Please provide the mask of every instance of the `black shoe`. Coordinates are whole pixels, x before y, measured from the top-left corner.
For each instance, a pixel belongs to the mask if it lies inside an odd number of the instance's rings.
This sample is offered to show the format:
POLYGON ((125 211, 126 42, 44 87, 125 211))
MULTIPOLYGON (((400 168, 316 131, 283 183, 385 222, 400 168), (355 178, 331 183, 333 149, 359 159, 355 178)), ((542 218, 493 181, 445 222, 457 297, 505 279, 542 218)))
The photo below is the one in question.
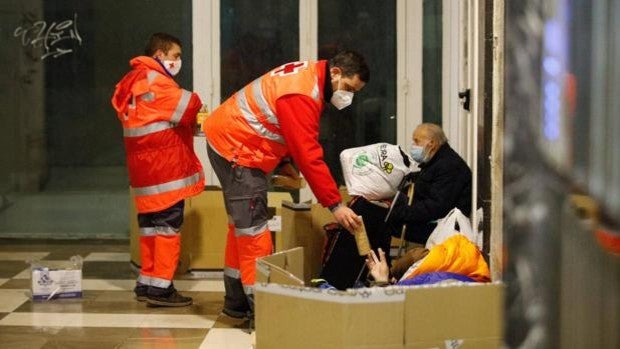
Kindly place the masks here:
POLYGON ((188 306, 193 303, 193 299, 190 297, 183 296, 172 286, 167 289, 165 289, 154 287, 149 288, 146 301, 148 306, 155 307, 159 306, 168 307, 177 307, 188 306))
POLYGON ((253 315, 251 311, 247 310, 245 311, 233 310, 225 308, 223 308, 222 313, 232 318, 239 319, 252 319, 253 315))
POLYGON ((136 283, 136 285, 133 291, 134 291, 135 295, 135 299, 140 302, 144 302, 147 301, 147 294, 149 286, 144 284, 138 283, 136 283))

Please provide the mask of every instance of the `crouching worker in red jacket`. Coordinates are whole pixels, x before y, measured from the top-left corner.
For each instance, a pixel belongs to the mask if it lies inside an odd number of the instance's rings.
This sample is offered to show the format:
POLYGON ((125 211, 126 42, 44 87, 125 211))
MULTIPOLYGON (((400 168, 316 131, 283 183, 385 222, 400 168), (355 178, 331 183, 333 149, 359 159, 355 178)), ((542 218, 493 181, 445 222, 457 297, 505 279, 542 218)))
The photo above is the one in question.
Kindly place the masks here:
POLYGON ((173 78, 181 69, 181 41, 175 37, 161 32, 152 35, 146 46, 144 56, 135 57, 129 62, 132 69, 117 85, 111 102, 122 124, 130 184, 138 213, 141 269, 134 292, 138 301, 145 301, 151 306, 186 306, 192 304, 192 298, 180 295, 174 287, 172 281, 180 256, 180 231, 183 220, 184 199, 202 192, 204 188, 204 177, 201 165, 193 150, 193 132, 201 102, 197 94, 180 88, 173 78))

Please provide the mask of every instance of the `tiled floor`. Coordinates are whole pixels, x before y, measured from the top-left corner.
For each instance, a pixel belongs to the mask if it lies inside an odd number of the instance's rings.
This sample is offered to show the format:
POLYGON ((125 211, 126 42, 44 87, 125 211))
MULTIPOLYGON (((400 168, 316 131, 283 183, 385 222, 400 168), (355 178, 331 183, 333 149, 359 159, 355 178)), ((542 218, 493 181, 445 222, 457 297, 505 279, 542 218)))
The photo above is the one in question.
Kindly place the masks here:
POLYGON ((67 240, 61 241, 0 239, 0 348, 16 348, 169 348, 248 349, 252 347, 247 321, 231 319, 221 314, 224 292, 221 277, 209 279, 196 279, 189 275, 178 275, 175 285, 182 293, 194 297, 194 304, 188 307, 174 308, 148 308, 144 303, 136 302, 132 291, 136 274, 129 262, 128 242, 124 240, 67 240), (68 260, 73 254, 84 257, 83 272, 83 295, 82 299, 32 302, 30 298, 30 260, 59 261, 68 260))

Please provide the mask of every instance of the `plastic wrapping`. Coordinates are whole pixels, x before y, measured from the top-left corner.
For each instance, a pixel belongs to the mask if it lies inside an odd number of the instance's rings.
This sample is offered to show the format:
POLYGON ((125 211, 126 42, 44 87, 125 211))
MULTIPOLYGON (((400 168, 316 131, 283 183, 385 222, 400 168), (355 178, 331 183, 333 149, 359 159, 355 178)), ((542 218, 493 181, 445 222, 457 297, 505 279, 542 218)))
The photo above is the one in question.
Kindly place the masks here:
POLYGON ((369 200, 379 200, 393 197, 396 193, 399 185, 404 177, 406 175, 412 171, 412 160, 401 150, 399 146, 386 143, 377 143, 371 145, 360 147, 347 149, 341 152, 340 157, 343 173, 349 195, 354 196, 362 196, 369 200))
POLYGON ((49 301, 54 299, 77 298, 82 298, 82 270, 83 260, 81 256, 76 255, 65 261, 44 261, 38 260, 34 261, 30 261, 31 269, 31 293, 33 301, 49 301))

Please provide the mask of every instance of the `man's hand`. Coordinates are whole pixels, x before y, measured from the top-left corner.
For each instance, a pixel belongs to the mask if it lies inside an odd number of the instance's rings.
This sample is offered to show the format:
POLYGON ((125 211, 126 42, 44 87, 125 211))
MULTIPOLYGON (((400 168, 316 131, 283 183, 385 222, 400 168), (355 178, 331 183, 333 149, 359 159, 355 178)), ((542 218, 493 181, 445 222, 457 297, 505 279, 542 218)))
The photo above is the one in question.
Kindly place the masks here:
POLYGON ((373 250, 371 250, 366 259, 366 264, 368 268, 370 273, 376 282, 388 282, 389 274, 389 268, 386 260, 384 251, 380 248, 378 249, 379 255, 379 259, 373 250))
POLYGON ((333 214, 337 222, 349 231, 350 233, 354 234, 356 229, 361 226, 362 222, 356 213, 352 211, 349 207, 343 206, 341 205, 334 210, 333 214))

